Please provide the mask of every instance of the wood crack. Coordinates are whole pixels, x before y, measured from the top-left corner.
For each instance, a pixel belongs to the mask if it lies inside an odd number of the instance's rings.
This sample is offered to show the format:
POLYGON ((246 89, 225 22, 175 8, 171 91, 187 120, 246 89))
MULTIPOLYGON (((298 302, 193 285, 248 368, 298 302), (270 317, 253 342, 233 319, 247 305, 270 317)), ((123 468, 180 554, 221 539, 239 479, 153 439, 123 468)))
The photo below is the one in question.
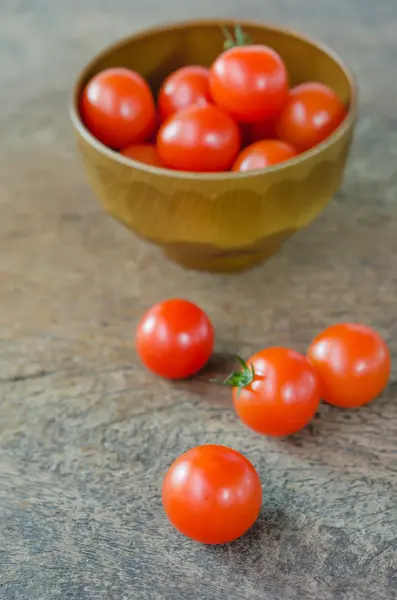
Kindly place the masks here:
POLYGON ((0 379, 0 384, 15 383, 29 380, 34 379, 38 379, 48 377, 53 375, 57 373, 57 371, 51 371, 41 370, 34 373, 17 375, 7 378, 0 379))
POLYGON ((134 365, 130 365, 123 365, 107 369, 103 369, 82 371, 75 371, 71 369, 61 370, 42 370, 32 373, 22 374, 4 378, 0 378, 0 385, 4 385, 12 383, 17 383, 32 380, 50 377, 56 375, 62 376, 69 375, 75 377, 90 376, 96 374, 126 372, 134 371, 134 365))

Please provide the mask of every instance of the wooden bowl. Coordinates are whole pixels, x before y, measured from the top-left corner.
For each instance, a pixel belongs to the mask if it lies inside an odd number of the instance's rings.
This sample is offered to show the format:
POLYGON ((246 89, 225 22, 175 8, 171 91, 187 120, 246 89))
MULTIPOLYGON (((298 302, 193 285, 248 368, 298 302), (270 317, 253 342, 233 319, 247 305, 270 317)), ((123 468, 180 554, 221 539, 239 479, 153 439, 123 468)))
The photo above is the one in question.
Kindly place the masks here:
POLYGON ((106 210, 142 238, 158 244, 170 259, 186 267, 211 271, 239 271, 262 261, 277 251, 292 234, 312 221, 322 210, 341 184, 352 138, 356 115, 356 92, 353 78, 339 57, 322 45, 285 30, 255 22, 240 22, 246 32, 252 36, 254 42, 269 45, 280 53, 287 66, 292 86, 308 80, 320 81, 331 87, 349 108, 348 116, 338 129, 323 143, 285 163, 258 172, 202 174, 174 171, 153 167, 130 160, 104 146, 89 133, 79 115, 79 100, 82 89, 93 75, 109 67, 123 66, 137 71, 147 79, 155 93, 168 73, 186 64, 210 65, 222 49, 224 40, 220 25, 233 26, 235 21, 210 20, 181 23, 152 29, 129 37, 102 52, 81 73, 75 87, 71 116, 82 158, 91 184, 106 210))

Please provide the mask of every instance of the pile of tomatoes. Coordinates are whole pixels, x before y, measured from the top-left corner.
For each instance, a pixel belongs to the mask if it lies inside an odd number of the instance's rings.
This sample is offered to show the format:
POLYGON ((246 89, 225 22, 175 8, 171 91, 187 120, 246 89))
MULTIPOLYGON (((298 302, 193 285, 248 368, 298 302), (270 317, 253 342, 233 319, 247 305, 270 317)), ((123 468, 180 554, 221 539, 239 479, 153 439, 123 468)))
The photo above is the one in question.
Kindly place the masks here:
MULTIPOLYGON (((230 374, 223 383, 232 387, 232 401, 237 415, 246 426, 263 435, 283 436, 295 433, 307 425, 316 413, 321 399, 334 406, 345 408, 356 408, 371 402, 383 391, 389 380, 391 369, 390 353, 386 343, 377 332, 368 326, 352 323, 343 323, 328 327, 314 339, 305 356, 287 347, 273 347, 262 349, 246 361, 236 356, 240 369, 230 374)), ((259 515, 262 499, 261 485, 258 473, 248 459, 233 449, 217 445, 204 445, 188 450, 173 463, 165 476, 162 493, 165 512, 174 526, 185 535, 201 543, 216 544, 230 542, 245 533, 253 524, 259 515)), ((203 368, 212 355, 214 344, 214 328, 209 318, 197 305, 183 299, 172 299, 154 305, 142 318, 138 326, 136 337, 137 352, 145 366, 158 375, 171 379, 189 378, 203 368)))
POLYGON ((332 89, 319 82, 306 82, 289 89, 287 69, 280 55, 272 48, 250 42, 240 28, 236 27, 235 39, 227 32, 227 49, 217 57, 210 68, 194 65, 182 67, 169 75, 160 88, 156 102, 148 83, 137 72, 124 68, 110 68, 94 76, 88 83, 82 93, 80 110, 83 121, 92 134, 105 145, 134 160, 155 166, 182 171, 201 172, 245 171, 262 169, 290 159, 322 142, 340 125, 347 113, 347 109, 332 89))

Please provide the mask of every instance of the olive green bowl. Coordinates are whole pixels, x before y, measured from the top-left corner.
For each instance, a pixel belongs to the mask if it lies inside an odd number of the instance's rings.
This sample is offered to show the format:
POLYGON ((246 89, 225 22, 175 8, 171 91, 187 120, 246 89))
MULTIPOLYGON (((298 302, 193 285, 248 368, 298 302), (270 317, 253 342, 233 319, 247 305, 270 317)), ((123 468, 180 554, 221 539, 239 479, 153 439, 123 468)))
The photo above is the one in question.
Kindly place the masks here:
POLYGON ((357 108, 356 91, 353 78, 340 58, 323 45, 277 27, 255 22, 240 22, 246 32, 252 36, 254 42, 269 45, 279 52, 287 66, 291 85, 310 80, 322 82, 332 88, 349 108, 347 117, 337 130, 321 144, 289 161, 261 171, 241 173, 188 173, 157 168, 130 160, 104 146, 89 133, 79 115, 79 100, 82 89, 93 75, 108 67, 123 66, 137 71, 147 79, 155 93, 168 73, 186 64, 210 65, 223 48, 222 25, 233 26, 233 21, 209 20, 180 23, 152 29, 136 34, 106 49, 84 68, 76 83, 71 110, 71 117, 83 162, 91 185, 106 210, 142 238, 158 245, 170 259, 186 267, 210 271, 239 271, 269 258, 295 232, 310 223, 322 210, 341 185, 355 124, 357 108))

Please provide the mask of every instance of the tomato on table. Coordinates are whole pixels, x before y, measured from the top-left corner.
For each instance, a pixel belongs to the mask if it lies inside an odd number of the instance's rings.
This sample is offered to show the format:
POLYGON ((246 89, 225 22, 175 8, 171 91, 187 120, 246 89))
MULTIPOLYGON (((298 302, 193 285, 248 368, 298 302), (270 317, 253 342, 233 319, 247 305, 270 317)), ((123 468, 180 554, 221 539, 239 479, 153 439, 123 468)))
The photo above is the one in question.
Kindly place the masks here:
POLYGON ((263 140, 252 144, 241 151, 233 165, 232 170, 240 172, 262 169, 290 159, 297 156, 297 152, 291 145, 279 140, 263 140))
POLYGON ((288 92, 288 77, 286 68, 282 59, 276 51, 266 46, 260 45, 244 45, 230 48, 224 52, 216 59, 211 68, 210 81, 211 94, 216 104, 242 123, 250 123, 267 120, 275 116, 280 110, 287 98, 288 92))
POLYGON ((169 75, 161 86, 158 97, 158 108, 163 121, 175 113, 192 105, 204 105, 212 102, 209 84, 209 69, 201 66, 192 65, 178 69, 169 75))
POLYGON ((162 162, 158 153, 156 145, 147 143, 149 144, 145 144, 133 145, 129 146, 120 151, 121 154, 136 161, 137 161, 153 166, 160 167, 164 167, 163 162, 162 162))
POLYGON ((323 141, 342 123, 347 113, 346 107, 331 88, 321 83, 308 82, 299 85, 292 89, 276 123, 276 131, 279 138, 293 145, 298 151, 302 152, 311 148, 323 141))
POLYGON ((113 149, 119 149, 145 141, 151 133, 155 125, 156 119, 156 110, 153 96, 149 86, 139 74, 126 68, 110 68, 95 75, 87 84, 83 91, 80 102, 80 109, 82 118, 87 128, 99 141, 113 149))
POLYGON ((216 106, 209 104, 203 106, 193 105, 171 116, 160 129, 157 139, 158 151, 162 160, 167 167, 183 171, 204 172, 218 172, 228 170, 232 165, 239 151, 241 143, 241 138, 238 126, 232 118, 216 106))
POLYGON ((160 376, 171 379, 183 379, 193 375, 203 368, 211 356, 214 344, 214 329, 208 316, 196 305, 186 300, 180 299, 169 299, 155 305, 145 313, 138 325, 136 336, 136 345, 137 351, 142 361, 147 368, 160 376))
POLYGON ((230 542, 242 536, 254 523, 259 515, 262 499, 261 483, 257 472, 248 459, 234 449, 218 445, 202 445, 189 450, 178 458, 170 467, 165 477, 162 488, 162 498, 165 511, 173 526, 187 537, 205 544, 222 544, 230 542))
POLYGON ((253 355, 246 363, 239 358, 242 369, 231 374, 224 383, 233 386, 232 394, 234 406, 238 416, 248 427, 261 434, 272 436, 284 436, 292 434, 298 431, 308 424, 316 412, 320 401, 320 396, 318 380, 315 370, 308 362, 305 356, 291 349, 280 347, 269 347, 253 355))
POLYGON ((318 374, 322 399, 327 402, 336 406, 347 408, 354 408, 367 404, 376 398, 385 388, 389 380, 391 369, 391 363, 390 352, 387 345, 380 335, 372 328, 354 323, 346 323, 330 326, 314 339, 308 350, 307 358, 318 374))

